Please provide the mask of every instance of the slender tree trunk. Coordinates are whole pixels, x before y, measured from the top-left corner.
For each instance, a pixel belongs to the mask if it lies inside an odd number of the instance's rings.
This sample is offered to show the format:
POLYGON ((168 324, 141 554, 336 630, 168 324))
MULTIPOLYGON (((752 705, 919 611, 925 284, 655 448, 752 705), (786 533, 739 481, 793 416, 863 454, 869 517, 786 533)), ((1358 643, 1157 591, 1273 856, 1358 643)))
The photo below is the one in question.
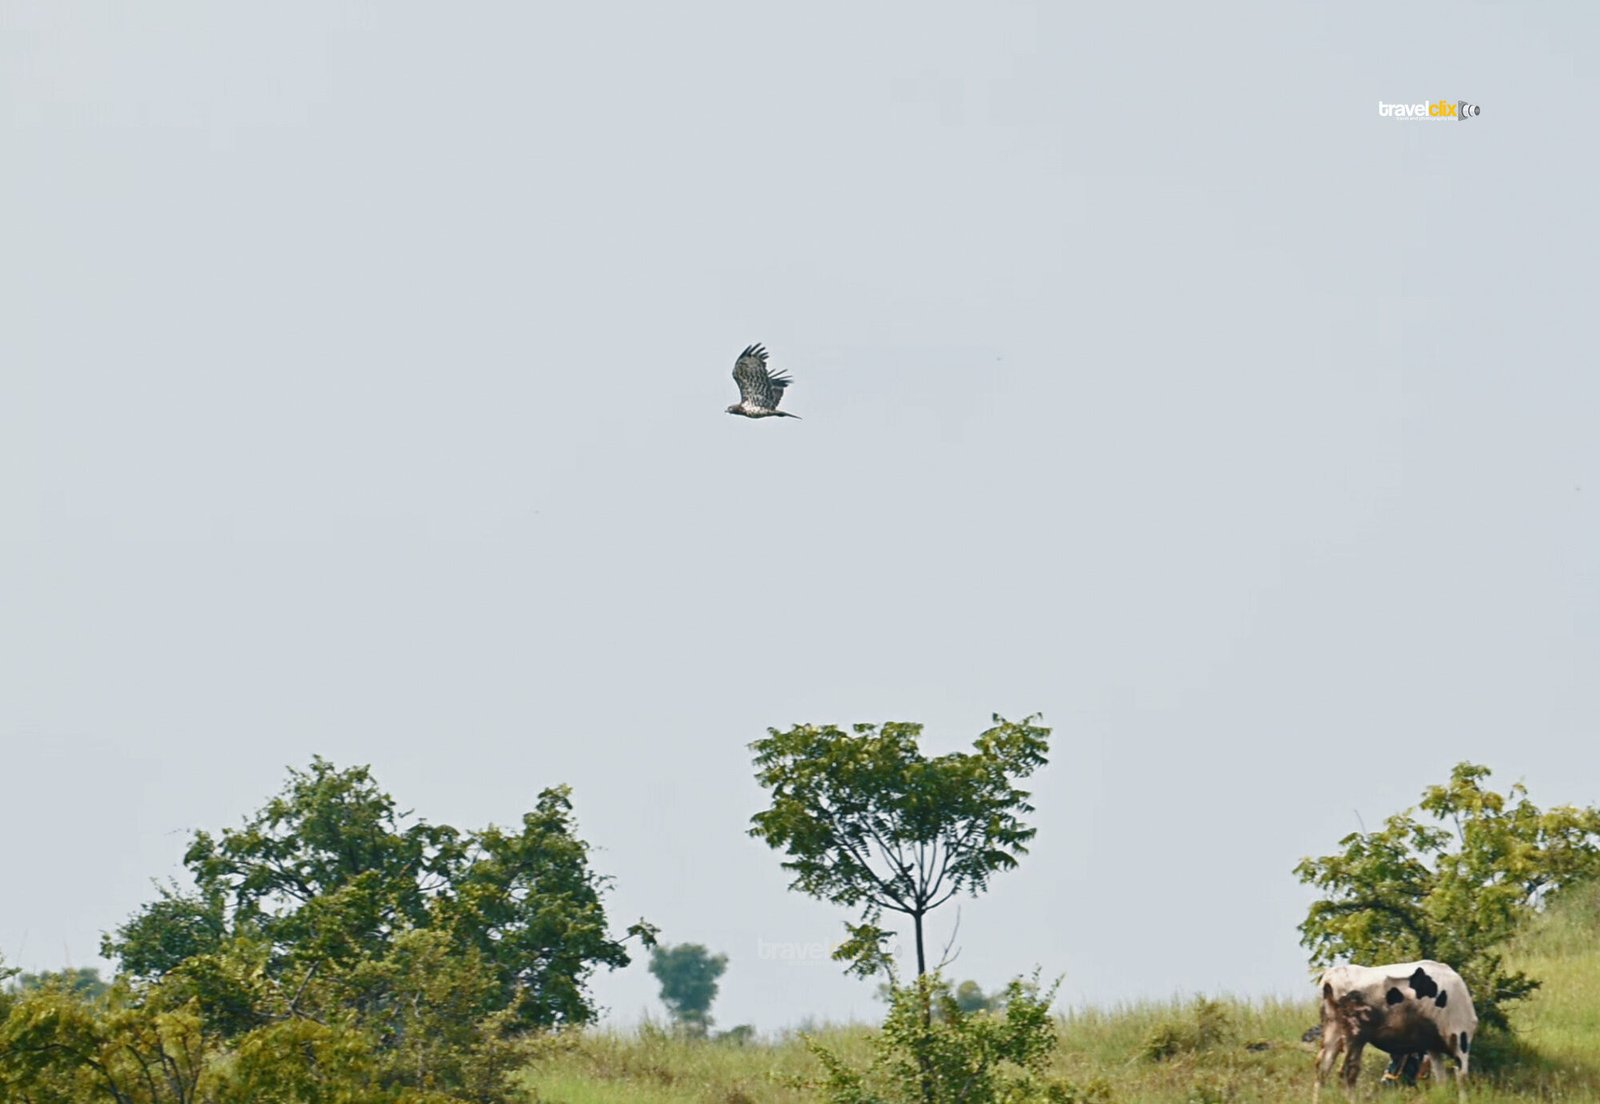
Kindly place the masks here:
POLYGON ((926 972, 926 965, 924 944, 923 913, 919 912, 913 914, 917 957, 917 975, 920 980, 926 972))
POLYGON ((926 966, 923 920, 924 915, 921 911, 912 914, 915 934, 917 958, 917 986, 923 1021, 924 1036, 918 1048, 918 1063, 921 1070, 921 1090, 925 1104, 933 1104, 933 1094, 934 1090, 929 1058, 926 1049, 931 1039, 932 1008, 931 993, 925 984, 926 966))

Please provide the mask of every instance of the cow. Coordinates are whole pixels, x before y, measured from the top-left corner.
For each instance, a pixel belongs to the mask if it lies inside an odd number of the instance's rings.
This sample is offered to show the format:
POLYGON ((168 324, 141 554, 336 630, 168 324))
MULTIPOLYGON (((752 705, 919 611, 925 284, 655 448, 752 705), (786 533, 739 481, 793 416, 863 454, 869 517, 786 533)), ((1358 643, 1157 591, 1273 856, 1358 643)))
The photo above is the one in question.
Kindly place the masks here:
POLYGON ((1347 1092, 1353 1095, 1359 1076, 1363 1048, 1369 1044, 1397 1057, 1421 1052, 1431 1056, 1433 1069, 1442 1076, 1445 1056, 1455 1059, 1457 1089, 1464 1098, 1471 1045, 1476 1035, 1478 1021, 1466 984, 1452 968, 1441 963, 1425 960, 1378 966, 1337 965, 1323 972, 1318 982, 1321 992, 1321 1039, 1317 1057, 1314 1101, 1320 1096, 1320 1090, 1341 1051, 1347 1052, 1341 1073, 1347 1092))

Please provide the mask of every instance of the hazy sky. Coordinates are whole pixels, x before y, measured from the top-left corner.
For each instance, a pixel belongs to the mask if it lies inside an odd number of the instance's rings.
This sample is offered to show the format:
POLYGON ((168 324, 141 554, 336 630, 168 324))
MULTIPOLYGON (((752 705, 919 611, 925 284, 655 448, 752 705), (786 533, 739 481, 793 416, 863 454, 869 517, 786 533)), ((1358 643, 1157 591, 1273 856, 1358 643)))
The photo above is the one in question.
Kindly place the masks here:
MULTIPOLYGON (((1052 764, 1035 779, 1038 836, 1030 858, 962 910, 956 973, 992 985, 1038 964, 1073 1004, 1203 992, 1307 993, 1294 862, 1407 805, 1464 757, 1526 782, 1540 804, 1600 801, 1600 389, 1592 334, 1600 235, 1593 4, 764 4, 685 1, 670 5, 0 4, 0 939, 0 953, 26 969, 96 963, 97 942, 175 872, 188 832, 238 824, 314 754, 368 765, 405 807, 460 827, 514 823, 543 786, 568 782, 618 929, 639 915, 731 958, 715 1014, 722 1024, 879 1015, 870 989, 826 962, 762 959, 762 945, 834 942, 847 913, 786 891, 778 856, 744 833, 760 802, 746 745, 772 724, 922 720, 931 752, 963 746, 997 713, 1041 712, 1055 730, 1052 764), (729 418, 734 356, 755 340, 795 379, 785 402, 803 421, 729 418), (1478 102, 1464 123, 1381 119, 1377 102, 1478 102)), ((660 1006, 642 961, 595 984, 618 1023, 660 1006)))

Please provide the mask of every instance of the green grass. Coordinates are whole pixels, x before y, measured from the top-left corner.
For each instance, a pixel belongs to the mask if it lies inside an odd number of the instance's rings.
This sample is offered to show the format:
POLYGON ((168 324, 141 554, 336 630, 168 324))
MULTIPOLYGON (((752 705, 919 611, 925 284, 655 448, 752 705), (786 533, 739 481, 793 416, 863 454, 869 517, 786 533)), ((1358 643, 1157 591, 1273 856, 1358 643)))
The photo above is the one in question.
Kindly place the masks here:
MULTIPOLYGON (((1067 1014, 1059 1018, 1059 1046, 1049 1073, 1081 1087, 1100 1080, 1109 1085, 1112 1101, 1145 1104, 1264 1104, 1309 1099, 1313 1047, 1299 1041, 1303 1031, 1317 1020, 1315 1002, 1218 1002, 1224 1017, 1219 1039, 1195 1049, 1195 1011, 1189 1003, 1149 1004, 1067 1014), (1178 1043, 1175 1054, 1160 1060, 1148 1057, 1149 1043, 1163 1028, 1178 1043)), ((821 1071, 798 1037, 741 1046, 683 1039, 648 1029, 634 1034, 587 1032, 550 1040, 544 1053, 525 1075, 541 1104, 816 1104, 822 1098, 803 1084, 821 1071)), ((1600 1102, 1600 886, 1560 901, 1514 948, 1511 965, 1544 980, 1544 987, 1513 1014, 1520 1035, 1514 1052, 1502 1056, 1494 1069, 1474 1069, 1470 1098, 1477 1104, 1541 1101, 1600 1102)), ((822 1028, 816 1035, 829 1048, 865 1066, 872 1029, 850 1026, 822 1028)), ((1452 1087, 1384 1094, 1379 1100, 1455 1101, 1452 1087)), ((1363 1069, 1366 1081, 1375 1084, 1387 1057, 1371 1050, 1363 1069)), ((1335 1083, 1324 1100, 1342 1100, 1335 1083)))
MULTIPOLYGON (((548 1052, 527 1073, 526 1083, 536 1091, 538 1101, 555 1104, 807 1104, 818 1099, 816 1094, 799 1086, 820 1072, 816 1061, 797 1037, 774 1042, 737 1045, 680 1038, 657 1030, 647 1029, 635 1034, 591 1031, 550 1040, 548 1052)), ((834 1051, 865 1064, 869 1053, 869 1031, 860 1027, 827 1027, 818 1029, 813 1036, 834 1051)))

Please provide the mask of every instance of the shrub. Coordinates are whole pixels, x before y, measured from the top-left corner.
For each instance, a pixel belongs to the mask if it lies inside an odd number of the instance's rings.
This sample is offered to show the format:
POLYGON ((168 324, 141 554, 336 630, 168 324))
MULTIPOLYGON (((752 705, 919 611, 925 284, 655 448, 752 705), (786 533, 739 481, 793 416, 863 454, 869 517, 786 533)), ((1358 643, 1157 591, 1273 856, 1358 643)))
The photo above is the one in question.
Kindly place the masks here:
POLYGON ((1014 980, 1006 989, 1003 1012, 963 1011, 947 981, 934 972, 906 985, 890 982, 890 1010, 882 1030, 874 1040, 874 1060, 867 1070, 857 1070, 809 1036, 805 1043, 826 1070, 819 1087, 830 1104, 1002 1104, 1030 1100, 1053 1100, 1068 1104, 1090 1098, 1065 1083, 1048 1083, 1042 1071, 1058 1040, 1050 1010, 1056 987, 1040 993, 1036 985, 1014 980))
POLYGON ((1191 1005, 1187 1018, 1158 1024, 1146 1037, 1141 1052, 1146 1059, 1159 1061, 1169 1059, 1183 1053, 1192 1053, 1210 1049, 1231 1039, 1234 1033, 1231 1017, 1225 1005, 1198 995, 1191 1005))

